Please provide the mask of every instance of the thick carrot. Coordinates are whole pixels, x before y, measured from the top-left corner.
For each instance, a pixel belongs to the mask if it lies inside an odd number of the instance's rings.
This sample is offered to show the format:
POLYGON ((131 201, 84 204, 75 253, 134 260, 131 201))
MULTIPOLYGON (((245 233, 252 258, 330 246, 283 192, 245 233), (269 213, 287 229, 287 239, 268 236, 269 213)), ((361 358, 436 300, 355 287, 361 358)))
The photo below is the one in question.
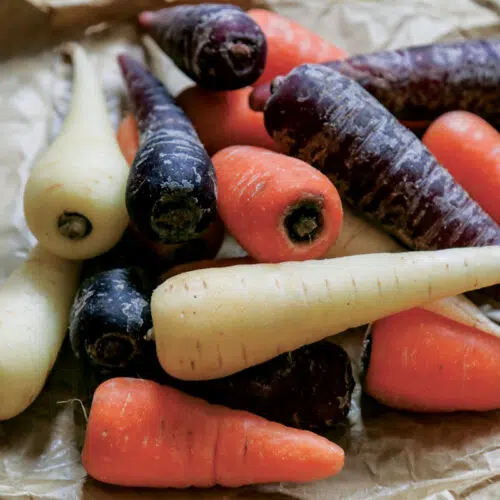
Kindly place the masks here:
POLYGON ((128 113, 123 119, 120 124, 117 133, 117 138, 121 151, 129 166, 132 164, 139 147, 139 134, 135 118, 132 113, 128 113))
POLYGON ((279 150, 278 146, 270 137, 265 129, 263 115, 254 111, 249 106, 249 96, 253 87, 247 87, 235 91, 225 92, 216 92, 204 89, 198 86, 186 88, 177 98, 177 103, 190 119, 207 151, 211 155, 228 146, 235 145, 251 145, 258 146, 273 150, 279 150))
POLYGON ((479 248, 465 248, 436 251, 362 255, 331 259, 277 264, 255 264, 193 271, 169 278, 153 292, 151 305, 158 360, 170 375, 187 380, 197 380, 221 377, 265 361, 279 354, 319 340, 334 334, 428 302, 500 282, 500 246, 479 248))
POLYGON ((194 270, 203 269, 226 267, 237 265, 257 263, 252 257, 235 257, 237 258, 214 259, 205 259, 176 265, 165 272, 162 276, 161 283, 167 279, 182 273, 190 272, 194 270))
POLYGON ((310 432, 293 429, 246 412, 213 405, 169 387, 145 380, 126 378, 115 378, 100 384, 94 395, 82 455, 82 462, 87 472, 94 478, 107 483, 128 486, 167 487, 208 487, 216 484, 233 487, 258 483, 286 481, 301 482, 319 479, 334 475, 343 468, 344 452, 339 446, 310 432))
POLYGON ((276 76, 285 74, 298 65, 305 63, 317 63, 345 58, 347 55, 345 51, 335 46, 313 32, 289 19, 271 11, 262 9, 250 9, 247 14, 262 28, 267 40, 267 58, 263 73, 253 85, 269 82, 276 76))
POLYGON ((455 179, 496 222, 500 224, 500 134, 488 122, 476 115, 465 111, 454 111, 443 115, 433 122, 423 137, 423 142, 443 166, 452 174, 455 179))
POLYGON ((490 410, 500 408, 500 378, 498 374, 500 363, 500 339, 496 339, 477 330, 454 322, 430 312, 417 308, 382 319, 374 323, 368 337, 365 361, 369 364, 365 369, 364 390, 379 401, 389 406, 400 409, 425 412, 448 412, 462 410, 490 410))
POLYGON ((217 205, 218 211, 227 229, 250 256, 261 262, 279 262, 293 260, 305 260, 320 257, 332 244, 339 234, 342 221, 342 206, 337 190, 328 178, 306 163, 288 156, 252 146, 231 146, 213 155, 212 160, 216 173, 219 192, 217 205))

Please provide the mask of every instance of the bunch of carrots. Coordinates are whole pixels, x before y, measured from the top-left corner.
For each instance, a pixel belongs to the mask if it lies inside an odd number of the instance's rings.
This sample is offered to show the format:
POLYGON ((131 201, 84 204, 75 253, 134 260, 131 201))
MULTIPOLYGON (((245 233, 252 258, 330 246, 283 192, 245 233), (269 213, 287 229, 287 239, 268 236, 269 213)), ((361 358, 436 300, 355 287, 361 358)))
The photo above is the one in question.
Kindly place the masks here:
MULTIPOLYGON (((40 246, 0 292, 0 308, 43 318, 43 333, 51 343, 50 356, 38 359, 29 373, 17 367, 11 339, 0 351, 0 365, 8 366, 0 388, 15 380, 23 397, 0 409, 0 419, 11 418, 25 409, 40 391, 58 353, 67 325, 74 355, 104 380, 94 393, 82 455, 83 466, 92 477, 111 484, 149 487, 236 486, 279 481, 312 481, 338 474, 345 462, 342 448, 314 432, 326 431, 347 415, 354 384, 348 354, 323 339, 351 328, 369 324, 363 356, 363 388, 371 396, 390 407, 413 411, 479 411, 500 408, 500 328, 463 294, 477 290, 491 301, 500 300, 500 210, 496 199, 500 186, 500 43, 490 40, 435 45, 349 57, 347 53, 296 23, 270 11, 255 9, 246 12, 229 4, 181 5, 139 15, 139 25, 195 84, 174 98, 146 66, 123 53, 118 59, 131 105, 114 138, 95 73, 81 46, 69 48, 75 69, 73 105, 60 135, 33 171, 25 192, 25 217, 40 246), (215 259, 227 231, 247 254, 234 259, 215 259), (284 416, 259 388, 265 385, 270 396, 304 406, 284 416), (89 134, 96 137, 88 165, 85 169, 83 145, 89 134), (39 278, 52 269, 67 269, 58 281, 39 278), (428 67, 439 80, 427 96, 428 67), (483 63, 470 65, 470 56, 486 53, 483 63), (424 130, 421 141, 409 128, 424 130), (390 72, 392 85, 380 81, 390 72), (447 51, 461 55, 447 60, 447 51)), ((19 332, 17 342, 32 343, 33 323, 9 326, 19 332)))

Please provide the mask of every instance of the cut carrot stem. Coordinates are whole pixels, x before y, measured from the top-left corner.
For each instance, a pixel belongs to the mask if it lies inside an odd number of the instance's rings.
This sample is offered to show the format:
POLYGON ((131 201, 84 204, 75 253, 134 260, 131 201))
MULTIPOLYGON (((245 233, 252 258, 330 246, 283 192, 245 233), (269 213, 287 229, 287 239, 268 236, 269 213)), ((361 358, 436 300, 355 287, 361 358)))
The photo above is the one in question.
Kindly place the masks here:
POLYGON ((102 383, 94 394, 81 460, 89 475, 103 482, 117 485, 147 487, 209 487, 216 484, 231 487, 260 483, 287 481, 300 482, 316 480, 334 475, 343 468, 344 452, 339 446, 310 432, 292 429, 247 412, 210 404, 169 387, 145 380, 128 378, 115 378, 102 383))
POLYGON ((342 205, 337 191, 328 178, 309 165, 299 160, 277 153, 251 146, 231 146, 217 153, 212 159, 216 173, 219 191, 218 202, 218 211, 227 229, 252 257, 261 262, 278 262, 290 260, 305 260, 320 257, 333 243, 339 234, 342 221, 342 205))
POLYGON ((315 63, 343 59, 347 56, 346 52, 330 43, 318 35, 293 21, 274 12, 263 9, 250 9, 247 14, 260 26, 266 37, 267 43, 267 58, 264 71, 253 85, 269 82, 276 76, 286 74, 295 67, 304 63, 315 63))
POLYGON ((380 402, 398 409, 423 412, 447 412, 463 410, 490 410, 500 408, 500 379, 497 374, 500 364, 500 340, 476 330, 425 310, 417 308, 379 320, 374 323, 368 338, 364 387, 365 391, 380 402))
POLYGON ((455 179, 496 222, 500 224, 500 133, 481 117, 466 111, 453 111, 443 115, 433 122, 423 137, 423 142, 443 166, 452 174, 455 179))
POLYGON ((268 134, 265 128, 263 115, 252 110, 249 106, 248 100, 252 87, 247 87, 239 90, 228 92, 215 92, 196 86, 184 90, 177 98, 177 102, 190 119, 207 151, 211 155, 226 147, 234 145, 254 145, 277 151, 279 147, 268 134))

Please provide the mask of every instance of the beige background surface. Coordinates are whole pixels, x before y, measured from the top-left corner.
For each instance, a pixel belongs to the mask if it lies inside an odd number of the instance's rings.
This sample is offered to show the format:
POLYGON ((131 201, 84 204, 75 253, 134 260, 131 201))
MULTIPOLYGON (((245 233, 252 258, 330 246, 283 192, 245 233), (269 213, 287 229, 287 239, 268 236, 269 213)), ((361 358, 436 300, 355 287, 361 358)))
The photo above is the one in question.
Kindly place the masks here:
MULTIPOLYGON (((65 346, 44 391, 31 408, 17 418, 0 424, 0 498, 100 499, 164 498, 187 499, 260 498, 267 492, 278 492, 268 498, 294 498, 319 500, 370 499, 500 499, 500 412, 447 415, 412 415, 383 408, 361 398, 359 385, 356 389, 349 421, 329 436, 347 450, 345 470, 335 478, 308 485, 272 485, 259 489, 199 492, 160 492, 125 490, 87 481, 83 489, 85 474, 79 462, 79 449, 83 436, 85 419, 79 402, 64 402, 78 397, 88 407, 87 381, 65 346)), ((132 22, 127 24, 140 9, 166 4, 159 0, 114 0, 83 3, 77 1, 27 2, 23 0, 0 0, 0 15, 9 28, 0 33, 0 120, 0 280, 22 260, 33 241, 23 221, 21 200, 24 184, 35 159, 57 133, 70 97, 70 69, 50 47, 53 43, 85 33, 85 43, 101 76, 113 118, 117 124, 124 101, 124 90, 115 59, 119 51, 128 50, 138 57, 143 57, 143 49, 132 22)), ((271 7, 313 29, 352 54, 448 39, 490 36, 500 37, 500 2, 463 0, 380 1, 268 0, 271 7)), ((164 57, 154 52, 153 67, 167 82, 173 92, 187 83, 164 57)), ((335 338, 347 348, 356 369, 362 332, 356 331, 335 338)), ((226 254, 236 251, 230 244, 225 247, 226 254)))

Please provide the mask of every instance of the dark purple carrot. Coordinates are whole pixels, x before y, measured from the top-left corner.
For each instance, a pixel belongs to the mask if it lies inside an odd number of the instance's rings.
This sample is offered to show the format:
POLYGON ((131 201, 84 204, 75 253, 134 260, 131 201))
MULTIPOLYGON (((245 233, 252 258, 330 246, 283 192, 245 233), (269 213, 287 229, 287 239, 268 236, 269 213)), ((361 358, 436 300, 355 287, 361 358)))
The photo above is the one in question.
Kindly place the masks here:
MULTIPOLYGON (((324 64, 355 80, 382 103, 386 108, 400 120, 410 125, 414 122, 428 122, 449 111, 464 110, 477 114, 497 128, 500 128, 500 40, 469 40, 457 42, 434 44, 353 56, 341 61, 333 61, 324 64)), ((256 111, 262 111, 270 94, 268 83, 256 87, 250 96, 250 107, 256 111)))
POLYGON ((139 17, 140 24, 182 71, 204 88, 215 90, 235 90, 253 84, 262 73, 266 62, 267 48, 265 36, 256 22, 237 6, 207 3, 198 5, 183 5, 164 9, 154 12, 143 12, 139 17))
POLYGON ((500 245, 500 228, 468 195, 454 180, 449 172, 441 166, 424 145, 383 106, 356 82, 323 65, 306 64, 296 68, 285 77, 275 79, 265 111, 265 124, 269 134, 290 154, 312 164, 332 179, 343 198, 409 247, 418 250, 427 250, 457 247, 500 245))
POLYGON ((134 115, 137 121, 140 137, 139 149, 131 167, 126 190, 126 201, 128 213, 136 228, 147 237, 155 241, 174 244, 192 240, 198 238, 216 218, 216 182, 214 168, 191 123, 160 81, 156 78, 140 63, 125 55, 121 55, 118 60, 127 85, 134 115))

